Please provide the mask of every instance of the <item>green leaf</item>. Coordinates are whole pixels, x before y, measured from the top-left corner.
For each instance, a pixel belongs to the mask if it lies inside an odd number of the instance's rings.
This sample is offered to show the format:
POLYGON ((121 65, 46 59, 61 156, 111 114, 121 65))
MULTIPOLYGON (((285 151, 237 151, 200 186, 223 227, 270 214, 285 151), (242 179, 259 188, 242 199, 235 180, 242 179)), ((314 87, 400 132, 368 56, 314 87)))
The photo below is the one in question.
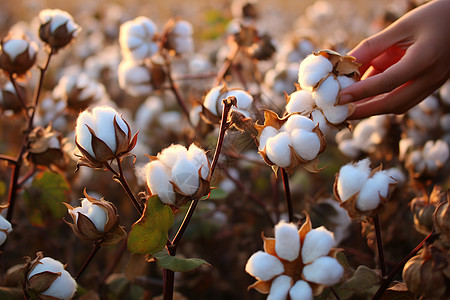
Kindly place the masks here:
POLYGON ((195 258, 191 258, 187 259, 169 255, 166 250, 157 253, 153 255, 157 260, 158 266, 162 268, 171 270, 175 272, 185 272, 193 270, 203 265, 211 266, 209 263, 202 259, 195 258))
MULTIPOLYGON (((210 194, 208 198, 207 199, 212 200, 217 199, 215 200, 222 199, 223 199, 227 197, 227 193, 222 189, 218 188, 212 188, 210 192, 210 194)), ((206 197, 204 198, 206 199, 206 197)))
POLYGON ((365 266, 361 265, 357 269, 351 278, 345 282, 341 285, 341 289, 357 291, 364 291, 371 288, 376 285, 379 285, 381 279, 380 275, 371 269, 365 266))
POLYGON ((67 212, 67 208, 62 203, 68 201, 70 196, 70 185, 62 174, 56 173, 49 171, 44 171, 37 174, 33 179, 31 186, 25 189, 23 197, 27 206, 27 210, 30 223, 36 226, 44 226, 53 220, 49 216, 58 219, 62 218, 67 212))
POLYGON ((168 206, 163 204, 156 194, 148 199, 143 215, 133 226, 128 236, 128 248, 130 252, 135 253, 152 255, 162 250, 166 244, 168 237, 168 232, 172 225, 174 219, 172 209, 168 206))

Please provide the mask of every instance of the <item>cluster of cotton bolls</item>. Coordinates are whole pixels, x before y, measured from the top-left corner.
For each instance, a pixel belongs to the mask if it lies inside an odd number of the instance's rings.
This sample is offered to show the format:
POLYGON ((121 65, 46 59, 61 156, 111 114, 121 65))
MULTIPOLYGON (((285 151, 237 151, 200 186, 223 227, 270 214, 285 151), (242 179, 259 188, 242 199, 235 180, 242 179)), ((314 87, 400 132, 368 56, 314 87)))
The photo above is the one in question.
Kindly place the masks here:
POLYGON ((304 116, 296 114, 290 115, 284 120, 277 122, 278 118, 270 113, 265 113, 266 118, 265 125, 260 128, 259 141, 259 151, 269 165, 275 165, 284 168, 291 169, 295 168, 298 164, 314 160, 325 148, 325 141, 323 135, 312 120, 304 116))
POLYGON ((320 130, 326 135, 330 132, 333 126, 337 126, 343 123, 352 112, 352 105, 337 105, 337 97, 340 90, 354 83, 358 78, 358 69, 359 65, 352 57, 346 56, 342 56, 337 53, 330 51, 321 51, 310 55, 301 62, 299 67, 298 80, 301 89, 289 95, 288 102, 286 106, 287 113, 291 113, 300 112, 301 114, 311 116, 312 120, 319 125, 320 130))
POLYGON ((426 175, 431 176, 435 176, 445 165, 449 157, 449 146, 445 141, 441 140, 430 140, 425 143, 422 149, 415 149, 409 152, 407 152, 405 160, 405 167, 413 172, 417 176, 426 175))
POLYGON ((291 300, 304 299, 313 300, 313 296, 320 294, 325 286, 332 286, 340 281, 344 273, 344 269, 333 256, 334 252, 332 248, 336 245, 333 234, 324 227, 312 229, 309 218, 299 231, 295 224, 282 221, 275 226, 275 239, 264 238, 264 246, 265 252, 259 251, 253 254, 248 260, 245 269, 248 273, 256 278, 257 282, 248 288, 254 288, 263 293, 269 294, 267 299, 286 299, 289 294, 291 300))
POLYGON ((340 202, 345 203, 350 216, 352 218, 361 214, 370 213, 378 208, 383 202, 387 200, 390 185, 396 184, 398 180, 403 180, 397 170, 393 169, 392 173, 388 171, 370 168, 370 160, 366 158, 354 164, 350 163, 340 168, 335 184, 335 192, 336 196, 340 202))
POLYGON ((152 157, 150 162, 145 167, 145 174, 148 187, 152 195, 157 194, 161 201, 165 203, 177 206, 182 205, 186 198, 190 199, 199 198, 205 195, 205 187, 209 193, 210 166, 205 151, 192 143, 187 150, 183 145, 173 144, 171 146, 162 150, 156 157, 152 157))

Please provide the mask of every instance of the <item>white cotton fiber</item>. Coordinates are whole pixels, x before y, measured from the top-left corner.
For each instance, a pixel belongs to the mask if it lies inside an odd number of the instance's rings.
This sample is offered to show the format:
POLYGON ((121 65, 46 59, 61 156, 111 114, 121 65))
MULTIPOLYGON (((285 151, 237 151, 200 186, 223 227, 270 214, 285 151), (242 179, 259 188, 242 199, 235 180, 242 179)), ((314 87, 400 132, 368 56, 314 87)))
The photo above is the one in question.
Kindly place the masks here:
POLYGON ((291 149, 290 147, 291 143, 291 139, 289 133, 285 132, 281 132, 275 136, 268 139, 266 143, 266 153, 268 157, 273 163, 282 168, 287 167, 291 164, 291 149))
POLYGON ((305 237, 302 248, 301 254, 303 263, 306 264, 310 263, 319 257, 325 256, 330 252, 331 248, 336 245, 333 233, 327 230, 325 227, 321 226, 321 227, 309 231, 305 237))
POLYGON ((321 108, 326 119, 332 124, 336 125, 340 124, 346 120, 348 116, 349 112, 349 105, 345 104, 347 105, 339 105, 335 106, 333 105, 325 106, 321 107, 321 108))
POLYGON ((283 259, 288 261, 292 261, 296 259, 299 255, 300 251, 300 238, 297 226, 293 223, 287 223, 282 220, 275 227, 275 250, 278 256, 283 259))
POLYGON ((300 64, 299 69, 299 75, 298 79, 299 83, 302 88, 307 90, 312 91, 313 88, 320 80, 328 75, 328 73, 332 72, 333 66, 329 60, 323 56, 311 54, 304 59, 300 64))
POLYGON ((316 109, 311 112, 311 118, 316 125, 319 124, 319 128, 324 135, 327 135, 331 130, 330 124, 329 126, 321 110, 317 109, 316 109))
POLYGON ((312 289, 308 283, 306 281, 302 280, 298 280, 292 287, 289 292, 290 299, 293 300, 313 300, 313 294, 312 289))
POLYGON ((266 145, 267 139, 275 136, 278 134, 278 130, 271 126, 266 126, 262 131, 260 136, 259 139, 259 145, 258 149, 259 151, 263 151, 266 145))
MULTIPOLYGON (((341 200, 344 202, 348 200, 352 196, 360 191, 362 187, 368 178, 370 173, 370 169, 367 165, 367 169, 365 166, 365 163, 361 163, 361 160, 357 165, 349 164, 345 165, 340 169, 339 174, 337 185, 337 190, 341 200)), ((364 160, 370 163, 368 159, 364 160)))
POLYGON ((339 90, 339 84, 337 80, 332 76, 328 76, 313 93, 313 97, 317 105, 317 106, 321 107, 330 106, 334 106, 336 103, 337 97, 339 90))
POLYGON ((224 87, 221 85, 213 88, 207 93, 205 97, 203 102, 203 106, 213 113, 215 115, 219 115, 218 109, 219 105, 218 103, 220 95, 221 95, 221 91, 224 87))
POLYGON ((378 207, 380 201, 380 197, 387 197, 390 180, 389 175, 384 171, 380 171, 375 173, 372 177, 367 180, 362 187, 356 203, 357 210, 365 211, 372 210, 378 207))
POLYGON ((191 144, 187 152, 187 156, 188 160, 192 162, 199 171, 201 167, 201 175, 203 179, 207 179, 207 178, 209 174, 209 166, 207 157, 205 151, 194 144, 191 144))
POLYGON ((342 140, 338 145, 338 147, 341 152, 348 157, 353 159, 357 158, 360 153, 360 149, 354 141, 353 139, 342 140))
POLYGON ((340 91, 341 90, 349 86, 354 83, 355 83, 355 80, 352 78, 347 76, 341 75, 343 76, 338 76, 337 79, 339 83, 340 87, 340 91))
POLYGON ((95 132, 98 138, 107 144, 110 149, 114 152, 116 151, 117 147, 116 141, 116 137, 113 120, 116 115, 116 111, 112 108, 104 106, 99 107, 95 107, 92 112, 95 120, 96 125, 95 132))
MULTIPOLYGON (((243 90, 235 89, 237 90, 231 90, 227 93, 225 98, 229 97, 230 96, 235 96, 237 100, 237 107, 238 109, 247 110, 251 107, 253 101, 253 97, 247 92, 243 90)), ((220 101, 224 99, 219 99, 220 101)), ((222 105, 222 103, 219 104, 222 105)))
POLYGON ((184 146, 177 144, 172 144, 171 146, 162 150, 157 156, 158 159, 166 166, 170 169, 174 166, 178 159, 187 159, 187 150, 184 146))
POLYGON ((283 131, 291 132, 295 129, 304 129, 308 131, 312 131, 316 125, 312 120, 304 116, 296 114, 292 115, 291 115, 283 125, 280 130, 283 131))
POLYGON ((77 123, 75 131, 76 131, 76 135, 77 143, 88 152, 91 156, 95 157, 95 155, 92 146, 92 136, 87 126, 91 127, 91 129, 95 130, 95 121, 93 115, 89 111, 85 111, 79 115, 77 119, 77 123))
POLYGON ((394 168, 387 169, 386 172, 389 177, 389 184, 401 184, 406 182, 406 177, 404 173, 398 168, 394 167, 394 168))
POLYGON ((172 184, 169 182, 172 180, 170 170, 158 160, 156 160, 147 164, 145 168, 146 180, 148 186, 152 194, 157 194, 162 202, 167 203, 173 204, 175 200, 175 195, 172 184))
POLYGON ((435 163, 440 167, 446 162, 449 156, 449 149, 448 145, 445 141, 441 140, 437 140, 435 142, 431 141, 428 141, 425 145, 423 152, 427 160, 430 160, 435 163))
POLYGON ((265 281, 270 280, 276 276, 282 274, 284 271, 284 266, 278 258, 267 253, 262 251, 258 251, 251 256, 248 260, 245 268, 246 272, 260 280, 265 281))
POLYGON ((23 53, 29 45, 29 44, 26 40, 20 39, 12 39, 3 43, 3 51, 8 54, 9 57, 12 62, 14 62, 15 58, 19 55, 23 53))
POLYGON ((293 282, 292 278, 288 276, 284 275, 279 275, 281 276, 276 277, 272 282, 269 295, 268 294, 267 300, 285 300, 288 294, 293 282))
POLYGON ((183 194, 188 195, 193 195, 197 191, 199 187, 199 183, 198 168, 190 161, 186 159, 179 159, 172 168, 171 173, 174 182, 178 187, 183 194))
POLYGON ((317 157, 320 150, 321 146, 320 140, 318 136, 315 132, 311 132, 303 129, 296 129, 292 131, 291 136, 292 146, 297 154, 303 159, 307 161, 311 160, 317 157))
POLYGON ((303 270, 303 273, 305 280, 319 284, 322 284, 326 286, 331 286, 339 282, 343 275, 344 271, 343 267, 339 263, 336 259, 328 256, 322 256, 313 261, 312 263, 305 266, 303 270))
POLYGON ((300 112, 306 112, 312 110, 315 105, 315 102, 312 96, 311 92, 310 92, 306 90, 298 90, 300 91, 293 92, 289 97, 289 101, 286 105, 286 111, 289 113, 300 112))

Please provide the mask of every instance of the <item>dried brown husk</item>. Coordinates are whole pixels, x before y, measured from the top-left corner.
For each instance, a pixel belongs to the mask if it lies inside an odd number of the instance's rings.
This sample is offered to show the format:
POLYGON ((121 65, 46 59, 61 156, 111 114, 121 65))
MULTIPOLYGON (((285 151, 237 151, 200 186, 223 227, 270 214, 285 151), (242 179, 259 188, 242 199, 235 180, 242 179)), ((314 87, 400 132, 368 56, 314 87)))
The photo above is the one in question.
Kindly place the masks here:
POLYGON ((333 66, 333 73, 337 76, 346 76, 354 78, 356 80, 360 80, 360 74, 359 69, 362 64, 357 62, 355 57, 346 55, 342 55, 332 50, 321 50, 313 54, 317 55, 321 55, 329 59, 333 66))
POLYGON ((51 24, 54 20, 49 20, 49 21, 41 25, 39 29, 39 35, 40 39, 46 43, 52 50, 55 54, 60 48, 62 48, 71 42, 74 37, 74 32, 69 32, 67 29, 67 22, 62 24, 52 32, 51 28, 51 24))
MULTIPOLYGON (((30 45, 25 49, 22 53, 18 55, 12 60, 8 53, 1 50, 0 53, 0 68, 10 76, 14 75, 21 76, 27 73, 30 68, 36 63, 37 51, 30 57, 29 50, 30 45)), ((12 33, 11 33, 1 40, 0 45, 1 45, 0 49, 3 49, 5 43, 10 40, 15 38, 12 33)), ((24 34, 20 37, 28 42, 30 41, 24 34)))
POLYGON ((62 137, 61 133, 54 131, 51 126, 46 127, 48 128, 37 127, 33 129, 29 136, 28 140, 27 151, 25 154, 26 161, 36 166, 42 166, 51 168, 52 166, 56 166, 60 168, 64 167, 68 161, 67 157, 62 149, 62 137), (57 139, 58 145, 56 146, 50 144, 57 139))

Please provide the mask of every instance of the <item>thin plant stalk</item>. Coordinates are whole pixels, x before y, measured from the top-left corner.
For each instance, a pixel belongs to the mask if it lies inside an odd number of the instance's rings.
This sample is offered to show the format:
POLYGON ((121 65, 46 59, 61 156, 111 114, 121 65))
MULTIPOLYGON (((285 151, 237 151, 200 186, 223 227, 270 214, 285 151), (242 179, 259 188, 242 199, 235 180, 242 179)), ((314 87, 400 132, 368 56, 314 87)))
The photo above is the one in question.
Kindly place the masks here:
POLYGON ((234 43, 231 48, 225 61, 221 67, 221 68, 217 74, 214 85, 219 85, 223 80, 225 75, 230 68, 233 62, 233 61, 239 52, 240 48, 238 44, 234 43))
POLYGON ((82 275, 97 253, 101 246, 99 242, 95 242, 94 245, 94 246, 90 254, 77 274, 74 278, 75 280, 79 280, 82 275))
POLYGON ((10 74, 9 78, 14 88, 18 99, 20 104, 21 105, 26 117, 28 117, 27 111, 28 109, 24 100, 24 98, 21 92, 13 75, 14 74, 10 74))
POLYGON ((380 267, 381 271, 382 277, 385 277, 387 274, 387 268, 384 255, 382 240, 381 235, 381 230, 378 215, 377 213, 373 218, 374 225, 377 243, 378 254, 380 267))
POLYGON ((288 174, 284 168, 281 168, 281 171, 282 177, 285 193, 286 202, 288 211, 289 222, 293 222, 294 221, 294 217, 292 200, 290 190, 288 174))

